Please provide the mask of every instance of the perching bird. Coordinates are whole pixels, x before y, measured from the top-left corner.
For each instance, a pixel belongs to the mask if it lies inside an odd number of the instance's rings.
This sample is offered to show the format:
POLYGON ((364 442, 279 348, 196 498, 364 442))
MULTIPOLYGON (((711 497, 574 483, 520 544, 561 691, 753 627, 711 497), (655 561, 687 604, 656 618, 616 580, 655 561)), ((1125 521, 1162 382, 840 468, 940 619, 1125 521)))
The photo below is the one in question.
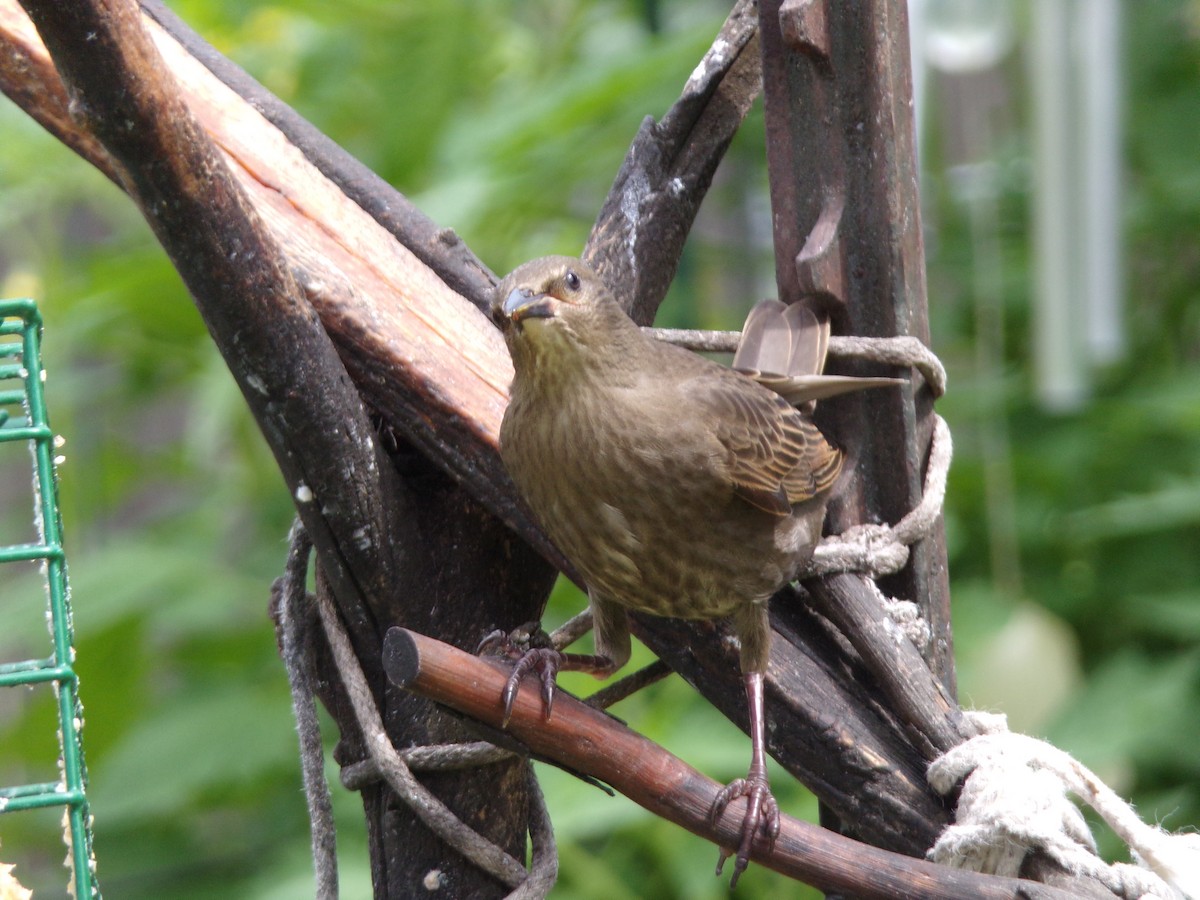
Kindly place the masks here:
POLYGON ((746 868, 752 842, 760 828, 772 843, 779 830, 779 809, 769 790, 765 762, 763 687, 770 637, 767 600, 809 560, 821 535, 827 497, 844 461, 809 418, 813 400, 856 389, 897 383, 895 379, 860 379, 822 375, 829 328, 806 305, 765 301, 750 313, 735 362, 736 371, 641 333, 594 271, 578 259, 550 256, 521 265, 499 284, 492 306, 513 358, 515 375, 500 434, 502 458, 519 491, 553 543, 575 565, 585 581, 594 618, 595 657, 533 649, 518 663, 505 694, 507 714, 523 673, 541 669, 549 703, 557 670, 583 669, 605 677, 626 663, 631 652, 626 610, 690 619, 730 617, 740 642, 740 661, 748 697, 752 758, 748 776, 725 787, 710 812, 714 823, 734 797, 748 798, 733 880, 746 868))

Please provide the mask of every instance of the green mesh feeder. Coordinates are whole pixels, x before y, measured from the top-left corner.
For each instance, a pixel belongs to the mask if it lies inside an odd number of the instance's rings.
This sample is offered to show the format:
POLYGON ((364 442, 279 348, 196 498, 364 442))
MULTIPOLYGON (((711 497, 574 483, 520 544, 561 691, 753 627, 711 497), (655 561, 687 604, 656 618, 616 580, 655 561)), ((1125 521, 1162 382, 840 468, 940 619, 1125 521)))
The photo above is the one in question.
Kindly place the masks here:
MULTIPOLYGON (((49 682, 54 686, 60 723, 60 781, 0 787, 0 814, 56 806, 66 806, 68 824, 66 830, 74 881, 72 893, 76 898, 98 898, 89 807, 85 792, 86 774, 81 743, 82 707, 78 698, 78 680, 73 668, 74 648, 65 558, 57 500, 53 435, 47 420, 42 384, 44 376, 39 347, 43 322, 32 300, 0 300, 0 442, 26 442, 32 449, 34 471, 36 542, 0 546, 0 563, 41 561, 50 609, 51 652, 47 657, 0 664, 0 688, 49 682)), ((0 587, 6 579, 0 566, 0 587)))

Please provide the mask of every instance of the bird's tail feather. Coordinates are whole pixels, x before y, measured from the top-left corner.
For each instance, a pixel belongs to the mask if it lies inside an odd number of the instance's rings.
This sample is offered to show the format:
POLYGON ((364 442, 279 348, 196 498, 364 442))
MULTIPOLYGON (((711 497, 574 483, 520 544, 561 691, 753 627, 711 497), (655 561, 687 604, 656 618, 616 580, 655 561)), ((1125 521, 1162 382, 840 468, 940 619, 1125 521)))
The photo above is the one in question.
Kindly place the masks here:
POLYGON ((755 305, 747 317, 733 362, 733 368, 754 379, 798 406, 848 392, 905 383, 903 379, 876 377, 871 378, 822 374, 829 342, 829 322, 804 303, 786 304, 778 300, 765 300, 755 305))

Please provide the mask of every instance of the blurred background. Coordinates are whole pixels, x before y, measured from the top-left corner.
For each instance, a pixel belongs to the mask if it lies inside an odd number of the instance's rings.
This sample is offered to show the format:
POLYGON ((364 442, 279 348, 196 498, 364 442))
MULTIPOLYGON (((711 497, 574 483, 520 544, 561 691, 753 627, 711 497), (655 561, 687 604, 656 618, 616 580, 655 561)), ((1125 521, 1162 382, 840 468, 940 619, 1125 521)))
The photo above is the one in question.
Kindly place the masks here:
MULTIPOLYGON (((1013 728, 1048 738, 1092 767, 1147 818, 1173 830, 1200 828, 1200 251, 1200 1, 924 0, 912 10, 933 347, 949 368, 950 393, 938 403, 957 444, 946 510, 961 701, 1008 714, 1013 728)), ((282 567, 291 506, 273 462, 176 275, 132 206, 116 188, 0 98, 0 297, 34 296, 42 305, 50 421, 66 440, 60 472, 101 886, 114 898, 293 898, 313 893, 306 821, 286 684, 266 610, 269 584, 282 567)), ((729 4, 688 0, 346 0, 176 0, 170 4, 194 29, 466 241, 497 273, 546 252, 577 253, 641 118, 665 112, 720 25, 729 4)), ((719 897, 711 845, 544 766, 540 769, 560 843, 559 898, 719 897)), ((752 302, 774 291, 760 107, 735 141, 701 213, 660 325, 736 328, 752 302)), ((749 741, 674 678, 617 708, 632 725, 719 780, 743 775, 749 741)), ((54 779, 57 750, 50 690, 0 691, 0 784, 54 779)), ((58 810, 0 816, 0 857, 39 898, 65 895, 58 810)), ((0 659, 44 654, 44 617, 34 577, 5 567, 0 584, 0 659)), ((31 527, 28 455, 0 455, 0 543, 28 540, 31 527)), ((358 798, 335 788, 344 897, 371 896, 358 798)), ((817 896, 754 866, 738 887, 738 897, 817 896)), ((775 772, 772 781, 785 811, 814 818, 816 801, 775 772)), ((547 620, 554 625, 584 605, 579 594, 559 588, 547 620)), ((1116 839, 1101 835, 1106 853, 1122 858, 1116 839)))

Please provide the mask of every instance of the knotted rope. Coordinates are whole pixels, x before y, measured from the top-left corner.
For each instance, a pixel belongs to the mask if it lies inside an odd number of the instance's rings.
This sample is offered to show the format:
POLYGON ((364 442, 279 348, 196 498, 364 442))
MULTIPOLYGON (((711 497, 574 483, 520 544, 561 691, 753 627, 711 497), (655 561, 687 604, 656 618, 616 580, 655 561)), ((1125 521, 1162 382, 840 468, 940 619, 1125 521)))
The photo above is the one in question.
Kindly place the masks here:
POLYGON ((952 442, 948 426, 940 416, 935 417, 923 494, 919 503, 894 526, 869 524, 856 526, 839 535, 827 537, 817 546, 812 559, 801 578, 851 571, 863 573, 875 578, 898 571, 907 563, 910 546, 928 535, 941 516, 952 452, 952 442))
POLYGON ((1026 855, 1037 850, 1045 853, 1071 874, 1094 878, 1120 896, 1132 900, 1200 898, 1200 834, 1171 834, 1141 821, 1134 810, 1092 772, 1068 754, 1043 741, 1008 731, 1005 717, 975 712, 966 715, 979 733, 946 753, 929 766, 928 779, 932 787, 945 796, 962 782, 955 823, 947 827, 927 855, 933 861, 963 869, 1017 876, 1026 855), (1096 811, 1130 849, 1137 864, 1107 864, 1096 855, 1095 843, 1078 808, 1067 798, 1070 792, 1096 811))

